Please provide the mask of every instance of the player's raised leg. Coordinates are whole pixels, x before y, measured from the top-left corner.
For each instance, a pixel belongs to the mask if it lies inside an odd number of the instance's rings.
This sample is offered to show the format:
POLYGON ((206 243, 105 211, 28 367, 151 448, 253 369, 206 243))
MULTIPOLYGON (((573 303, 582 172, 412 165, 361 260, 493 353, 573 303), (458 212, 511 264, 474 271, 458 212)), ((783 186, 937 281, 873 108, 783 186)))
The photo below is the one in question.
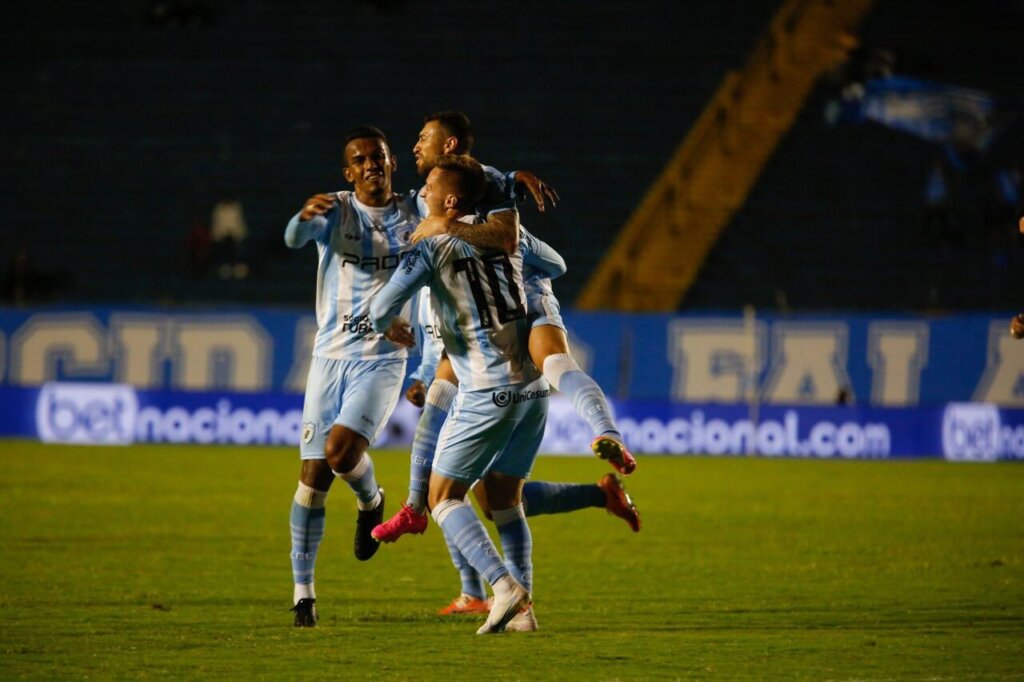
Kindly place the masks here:
POLYGON ((357 559, 365 561, 371 558, 379 548, 379 544, 371 535, 371 531, 383 519, 384 495, 376 480, 372 459, 366 451, 368 444, 367 438, 346 427, 337 425, 332 428, 328 438, 326 450, 328 461, 337 476, 346 482, 356 495, 358 510, 354 543, 354 552, 357 559))
POLYGON ((529 481, 524 486, 522 494, 526 517, 548 514, 568 513, 586 508, 605 508, 608 513, 623 519, 635 533, 640 530, 640 517, 635 505, 625 489, 620 478, 615 473, 608 473, 596 483, 586 484, 549 482, 545 481, 529 481))
POLYGON ((345 481, 355 494, 358 507, 354 548, 356 558, 365 561, 372 557, 379 547, 379 542, 371 536, 372 529, 382 522, 384 509, 384 494, 375 477, 373 461, 366 450, 384 428, 398 401, 405 370, 405 360, 364 361, 347 369, 341 409, 326 441, 325 451, 328 462, 336 474, 345 481))
POLYGON ((545 378, 571 401, 577 414, 587 422, 596 436, 591 446, 595 455, 609 462, 616 470, 625 475, 631 474, 636 469, 636 461, 625 445, 614 421, 611 410, 602 389, 590 376, 583 372, 569 352, 567 337, 562 327, 553 324, 536 324, 530 331, 529 344, 530 354, 536 366, 542 368, 545 378))

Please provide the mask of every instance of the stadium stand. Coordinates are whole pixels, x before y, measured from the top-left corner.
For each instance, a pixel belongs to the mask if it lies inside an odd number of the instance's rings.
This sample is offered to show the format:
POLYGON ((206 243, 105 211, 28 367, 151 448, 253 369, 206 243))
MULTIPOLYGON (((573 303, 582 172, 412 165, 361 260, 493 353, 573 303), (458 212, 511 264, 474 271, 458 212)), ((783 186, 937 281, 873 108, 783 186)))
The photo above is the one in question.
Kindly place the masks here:
MULTIPOLYGON (((312 253, 287 254, 280 247, 281 226, 309 193, 339 186, 339 135, 353 124, 372 121, 388 131, 399 157, 398 188, 418 186, 409 152, 423 112, 456 106, 472 114, 479 131, 478 156, 503 169, 529 168, 560 189, 563 205, 541 218, 528 207, 523 219, 569 258, 570 271, 558 286, 563 301, 573 301, 620 229, 720 85, 725 73, 742 65, 780 4, 777 0, 670 2, 477 3, 469 0, 328 2, 161 2, 77 3, 43 0, 4 4, 0 48, 6 95, 0 170, 4 179, 1 267, 19 246, 27 247, 39 269, 61 275, 60 300, 85 302, 310 304, 312 253), (190 276, 183 247, 187 230, 224 196, 238 196, 245 206, 254 271, 246 280, 190 276), (152 12, 157 7, 200 9, 195 21, 160 20, 152 12)), ((1020 258, 1019 243, 1003 254, 968 229, 965 245, 932 243, 919 236, 921 196, 934 151, 915 139, 877 127, 827 128, 820 113, 835 86, 818 86, 682 301, 684 309, 733 309, 748 302, 769 309, 783 299, 793 308, 841 309, 1018 307, 1012 258, 1020 258)), ((881 3, 864 25, 863 45, 899 46, 907 68, 927 65, 930 78, 1002 92, 1016 83, 1012 53, 1021 18, 1010 2, 934 3, 881 3)), ((964 201, 959 224, 967 225, 977 202, 964 201)), ((988 191, 961 181, 956 192, 988 191)))
MULTIPOLYGON (((826 79, 820 83, 721 240, 714 247, 684 305, 689 309, 731 309, 751 303, 764 310, 1011 310, 1019 307, 1024 284, 1020 268, 1024 247, 1011 216, 1000 210, 992 170, 1024 162, 1020 131, 1012 128, 993 148, 987 158, 973 160, 966 170, 949 173, 951 235, 928 234, 923 225, 925 187, 931 167, 945 156, 939 146, 877 125, 829 127, 822 116, 828 102, 838 95, 839 83, 826 79)), ((897 71, 928 80, 983 90, 1020 105, 1019 76, 1013 38, 1024 26, 1024 14, 1010 2, 973 3, 879 3, 865 23, 860 34, 862 47, 893 49, 897 71), (920 30, 922 17, 927 17, 928 31, 920 30)))
POLYGON ((771 15, 775 1, 670 3, 572 2, 477 3, 466 0, 379 3, 318 1, 199 4, 210 11, 196 26, 153 23, 147 2, 70 3, 47 0, 5 7, 2 28, 3 72, 9 99, 0 165, 6 184, 3 200, 5 250, 24 243, 44 269, 67 272, 73 282, 62 298, 91 302, 258 302, 308 305, 312 294, 309 253, 283 254, 276 249, 284 223, 310 193, 339 186, 339 137, 346 128, 369 120, 387 130, 399 155, 398 187, 417 186, 410 152, 422 115, 433 109, 457 107, 470 112, 479 131, 478 155, 503 169, 528 168, 550 181, 563 194, 563 206, 541 218, 527 208, 523 218, 570 258, 570 273, 559 287, 569 301, 729 68, 740 62, 771 15), (182 245, 188 228, 226 194, 241 198, 257 256, 252 277, 239 281, 189 278, 182 245))

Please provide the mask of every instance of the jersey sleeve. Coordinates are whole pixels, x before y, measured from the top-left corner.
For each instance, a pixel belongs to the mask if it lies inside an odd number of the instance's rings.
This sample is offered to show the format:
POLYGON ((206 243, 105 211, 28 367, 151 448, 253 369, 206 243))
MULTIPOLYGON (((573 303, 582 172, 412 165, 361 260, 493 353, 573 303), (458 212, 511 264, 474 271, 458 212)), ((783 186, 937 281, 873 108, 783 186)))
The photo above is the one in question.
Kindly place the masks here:
POLYGON ((559 277, 567 271, 566 263, 560 254, 547 244, 530 233, 526 229, 520 227, 520 249, 523 259, 524 268, 529 269, 529 272, 524 272, 524 277, 538 275, 551 279, 559 277))
POLYGON ((484 217, 495 212, 509 210, 516 210, 516 203, 514 174, 507 175, 492 167, 484 165, 483 168, 486 179, 485 191, 477 212, 484 217))
POLYGON ((295 249, 300 248, 310 241, 314 240, 321 243, 325 243, 331 227, 337 224, 340 219, 341 210, 339 205, 335 204, 324 216, 316 216, 306 221, 300 221, 301 212, 293 216, 286 227, 284 238, 286 246, 295 249))
POLYGON ((370 314, 375 330, 381 333, 386 331, 402 306, 430 281, 431 271, 429 246, 424 241, 407 253, 387 284, 374 296, 370 306, 370 314))
POLYGON ((423 331, 420 336, 421 340, 422 354, 420 363, 416 370, 410 375, 411 379, 421 381, 424 385, 429 386, 433 383, 443 350, 443 343, 432 335, 423 331))

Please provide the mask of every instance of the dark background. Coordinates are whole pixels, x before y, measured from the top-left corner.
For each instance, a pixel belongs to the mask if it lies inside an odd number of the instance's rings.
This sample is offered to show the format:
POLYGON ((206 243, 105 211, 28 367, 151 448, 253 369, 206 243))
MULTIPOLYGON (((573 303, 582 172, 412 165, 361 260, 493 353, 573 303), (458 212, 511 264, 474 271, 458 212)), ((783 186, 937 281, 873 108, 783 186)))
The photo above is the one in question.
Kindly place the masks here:
MULTIPOLYGON (((570 305, 618 231, 710 98, 727 70, 741 67, 780 3, 766 0, 493 2, 438 0, 250 2, 64 2, 4 3, 0 26, 5 101, 0 149, 0 268, 26 248, 46 283, 36 300, 97 303, 258 303, 308 306, 314 297, 314 251, 288 252, 280 242, 286 220, 315 192, 345 188, 339 171, 342 134, 356 124, 371 123, 387 131, 399 161, 396 190, 419 186, 410 153, 424 113, 447 107, 467 111, 477 128, 477 157, 504 170, 528 168, 558 187, 564 203, 542 217, 529 205, 522 209, 523 223, 565 255, 571 271, 556 286, 563 304, 570 305), (242 201, 249 227, 250 277, 225 281, 187 268, 184 241, 191 226, 208 222, 212 204, 228 196, 242 201)), ((939 149, 909 136, 877 127, 828 128, 820 113, 838 82, 825 79, 817 89, 706 265, 682 309, 735 309, 745 304, 801 310, 954 310, 1016 308, 1024 297, 1018 268, 1023 253, 1011 219, 996 216, 986 162, 954 182, 955 216, 964 238, 948 243, 923 237, 920 224, 925 179, 939 149)), ((1024 13, 1019 2, 984 0, 973 2, 881 1, 863 26, 862 44, 893 49, 901 72, 1019 98, 1023 86, 1018 52, 1024 13)), ((999 151, 1000 163, 1016 163, 1020 149, 1012 137, 999 151)))

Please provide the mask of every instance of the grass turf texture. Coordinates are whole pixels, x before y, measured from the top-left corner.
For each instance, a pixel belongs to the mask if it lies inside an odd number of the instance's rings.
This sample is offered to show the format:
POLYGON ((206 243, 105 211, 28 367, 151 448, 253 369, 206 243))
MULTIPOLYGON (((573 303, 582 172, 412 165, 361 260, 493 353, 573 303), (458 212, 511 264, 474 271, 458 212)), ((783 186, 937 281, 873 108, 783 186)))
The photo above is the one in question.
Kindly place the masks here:
MULTIPOLYGON (((646 457, 628 484, 643 513, 644 528, 638 535, 600 510, 533 518, 538 633, 475 637, 476 618, 438 618, 434 614, 459 588, 437 527, 383 548, 368 564, 352 558, 353 502, 347 489, 336 484, 328 504, 327 531, 316 574, 322 627, 307 631, 291 627, 288 511, 299 465, 293 449, 176 447, 72 448, 7 441, 0 451, 0 678, 345 678, 638 679, 661 678, 952 679, 1021 678, 1024 667, 1024 466, 646 457)), ((538 480, 593 481, 606 469, 592 458, 540 458, 534 474, 538 480)), ((388 515, 404 499, 407 456, 405 452, 376 452, 377 473, 388 493, 388 515)))

